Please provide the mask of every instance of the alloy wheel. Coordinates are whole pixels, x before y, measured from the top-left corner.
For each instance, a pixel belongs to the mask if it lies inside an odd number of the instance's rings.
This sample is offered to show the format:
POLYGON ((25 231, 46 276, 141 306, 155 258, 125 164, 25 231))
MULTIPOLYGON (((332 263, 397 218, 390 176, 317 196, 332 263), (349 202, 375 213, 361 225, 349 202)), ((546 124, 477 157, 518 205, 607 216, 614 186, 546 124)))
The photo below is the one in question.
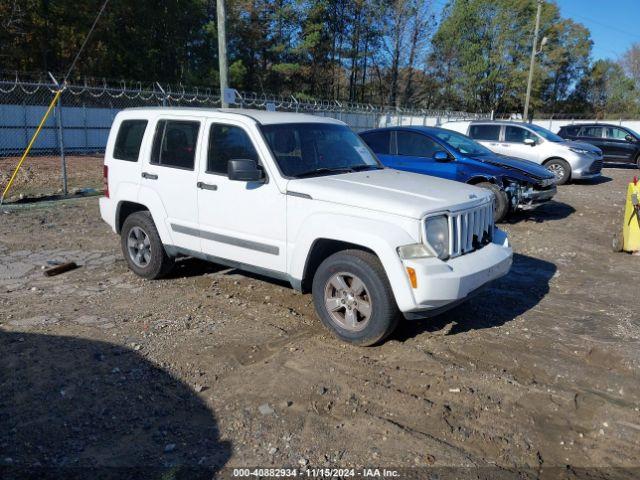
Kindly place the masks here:
POLYGON ((556 179, 561 179, 563 178, 565 174, 565 170, 563 166, 557 163, 552 163, 546 168, 555 175, 556 179))
POLYGON ((130 258, 136 266, 143 268, 147 266, 151 259, 151 248, 149 236, 147 234, 143 229, 135 225, 129 232, 127 239, 127 247, 130 258))
POLYGON ((330 277, 325 286, 324 299, 325 306, 333 322, 344 329, 353 332, 363 330, 368 324, 372 314, 372 308, 371 297, 367 288, 363 281, 355 275, 351 273, 340 272, 330 277))

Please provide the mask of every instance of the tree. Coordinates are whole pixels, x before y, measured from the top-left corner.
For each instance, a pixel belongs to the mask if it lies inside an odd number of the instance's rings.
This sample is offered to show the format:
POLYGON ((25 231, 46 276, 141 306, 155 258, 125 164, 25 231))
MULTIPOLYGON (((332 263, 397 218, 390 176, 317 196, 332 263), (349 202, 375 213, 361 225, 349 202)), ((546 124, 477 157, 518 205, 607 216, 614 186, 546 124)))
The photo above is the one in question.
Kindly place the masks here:
MULTIPOLYGON (((447 102, 472 110, 520 111, 524 102, 535 16, 536 4, 535 0, 454 0, 445 10, 444 17, 433 39, 430 63, 433 73, 439 80, 444 98, 447 102)), ((578 80, 588 64, 591 43, 588 31, 583 27, 569 20, 561 20, 557 4, 545 2, 542 9, 540 35, 549 39, 537 60, 532 95, 532 105, 534 109, 550 102, 555 103, 567 96, 572 85, 578 80)))
POLYGON ((388 101, 390 105, 397 105, 398 100, 400 64, 402 59, 403 49, 406 43, 407 25, 412 12, 410 3, 403 0, 392 0, 387 7, 387 12, 385 16, 385 23, 387 26, 385 36, 387 38, 386 47, 390 57, 390 85, 388 101))
POLYGON ((633 113, 639 113, 638 93, 633 80, 626 76, 621 66, 616 62, 609 60, 597 60, 588 73, 580 82, 572 98, 573 103, 590 109, 597 117, 602 118, 610 114, 633 113))
POLYGON ((418 63, 424 64, 425 56, 425 48, 428 43, 432 23, 434 23, 434 16, 430 14, 431 4, 424 0, 415 0, 410 3, 412 11, 411 10, 410 41, 409 52, 406 69, 406 82, 403 94, 403 104, 416 103, 417 98, 415 98, 417 88, 416 75, 418 63))
POLYGON ((577 81, 588 74, 590 66, 590 55, 592 44, 589 31, 582 25, 567 19, 563 19, 550 24, 545 30, 548 42, 541 60, 541 66, 543 78, 541 86, 539 106, 543 106, 550 112, 554 112, 570 95, 577 81))
POLYGON ((640 90, 640 43, 634 43, 623 55, 620 63, 628 76, 635 82, 636 88, 640 90))

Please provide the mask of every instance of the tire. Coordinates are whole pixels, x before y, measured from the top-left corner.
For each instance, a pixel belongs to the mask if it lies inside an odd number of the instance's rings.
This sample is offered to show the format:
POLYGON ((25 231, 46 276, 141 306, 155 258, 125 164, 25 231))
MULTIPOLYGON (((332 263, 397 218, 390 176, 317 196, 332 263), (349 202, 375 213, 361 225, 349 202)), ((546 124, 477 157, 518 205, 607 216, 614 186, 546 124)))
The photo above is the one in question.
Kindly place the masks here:
POLYGON ((636 156, 635 160, 636 164, 636 166, 640 171, 640 153, 636 156))
POLYGON ((555 158, 548 161, 543 165, 556 176, 556 184, 561 185, 565 184, 570 181, 571 175, 571 168, 569 164, 564 160, 559 158, 555 158))
POLYGON ((170 272, 174 264, 174 259, 167 255, 149 211, 140 211, 129 215, 125 220, 121 232, 121 246, 124 257, 130 269, 139 276, 148 279, 158 279, 170 272))
POLYGON ((488 182, 482 182, 475 185, 475 186, 489 190, 493 193, 495 197, 494 220, 497 223, 503 221, 508 214, 510 209, 510 204, 509 199, 506 193, 498 186, 492 183, 488 182))
POLYGON ((377 257, 371 253, 360 250, 351 249, 338 252, 325 259, 316 270, 312 284, 312 292, 316 311, 321 321, 337 337, 346 342, 361 346, 371 346, 380 342, 393 332, 399 321, 400 313, 396 304, 391 287, 383 267, 377 257), (336 308, 332 311, 328 308, 328 304, 336 308), (362 285, 359 289, 357 279, 362 285), (342 276, 342 283, 338 280, 342 276), (367 304, 369 308, 362 308, 367 304), (348 315, 347 308, 351 308, 348 315))

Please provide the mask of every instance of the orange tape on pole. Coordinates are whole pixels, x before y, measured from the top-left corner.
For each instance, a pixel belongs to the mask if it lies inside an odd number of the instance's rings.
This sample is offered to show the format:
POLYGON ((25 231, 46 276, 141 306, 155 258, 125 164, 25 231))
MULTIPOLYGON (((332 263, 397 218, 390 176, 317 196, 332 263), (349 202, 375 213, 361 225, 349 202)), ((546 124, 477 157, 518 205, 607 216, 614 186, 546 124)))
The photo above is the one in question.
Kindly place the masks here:
POLYGON ((63 91, 63 89, 59 89, 56 93, 42 119, 23 154, 11 177, 0 198, 0 205, 3 203, 4 199, 12 184, 22 164, 28 155, 35 141, 39 135, 41 130, 63 91))

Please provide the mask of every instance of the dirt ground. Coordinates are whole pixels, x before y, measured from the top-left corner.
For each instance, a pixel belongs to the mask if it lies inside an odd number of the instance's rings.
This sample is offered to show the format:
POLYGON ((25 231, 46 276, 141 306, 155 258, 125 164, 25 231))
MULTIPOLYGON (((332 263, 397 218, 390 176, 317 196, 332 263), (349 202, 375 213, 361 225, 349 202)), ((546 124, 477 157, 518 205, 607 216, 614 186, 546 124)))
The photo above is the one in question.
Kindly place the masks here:
POLYGON ((90 198, 7 207, 0 212, 0 465, 7 469, 139 467, 171 469, 190 467, 199 473, 239 467, 294 467, 300 472, 311 467, 451 467, 451 478, 460 478, 467 467, 478 467, 489 475, 537 476, 541 468, 573 479, 581 471, 590 478, 633 477, 640 472, 640 284, 640 257, 610 251, 611 235, 620 228, 625 189, 636 170, 606 168, 602 180, 560 187, 555 203, 516 216, 502 227, 508 231, 515 251, 513 270, 477 298, 433 320, 403 323, 394 336, 379 347, 359 348, 340 343, 323 328, 314 313, 310 298, 274 281, 189 259, 183 261, 169 280, 143 281, 126 268, 116 235, 100 220, 96 198, 90 198), (72 259, 81 267, 50 279, 41 272, 49 263, 72 259))
MULTIPOLYGON (((5 200, 9 202, 25 197, 32 198, 61 194, 63 188, 61 158, 57 155, 49 156, 30 156, 24 161, 9 191, 5 200)), ((74 193, 81 189, 102 189, 102 172, 104 155, 87 156, 67 155, 65 160, 67 173, 67 188, 70 193, 74 193)), ((19 162, 20 157, 5 157, 0 159, 0 188, 4 189, 19 162)))

